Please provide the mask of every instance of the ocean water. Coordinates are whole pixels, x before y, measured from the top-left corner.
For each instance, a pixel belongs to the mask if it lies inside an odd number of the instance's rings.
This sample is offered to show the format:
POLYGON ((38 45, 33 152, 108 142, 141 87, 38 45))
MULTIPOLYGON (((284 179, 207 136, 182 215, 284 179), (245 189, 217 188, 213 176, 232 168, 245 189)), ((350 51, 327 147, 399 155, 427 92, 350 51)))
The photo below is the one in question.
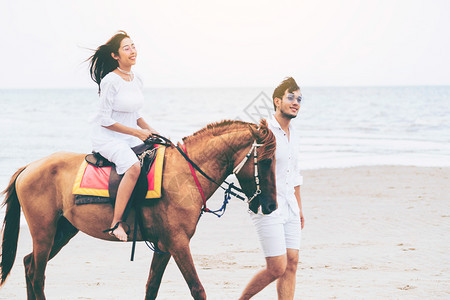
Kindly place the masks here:
MULTIPOLYGON (((298 117, 292 121, 300 136, 300 164, 303 169, 309 169, 381 165, 450 166, 450 87, 306 87, 302 89, 303 99, 298 117)), ((98 101, 96 88, 72 90, 0 90, 0 190, 5 189, 12 174, 20 167, 57 151, 88 153, 91 149, 89 121, 96 112, 98 101)), ((226 119, 237 119, 256 122, 273 114, 271 88, 222 88, 186 89, 175 88, 171 89, 145 89, 146 101, 143 114, 149 124, 174 142, 179 141, 210 123, 226 119)), ((0 209, 0 220, 4 215, 4 209, 0 209)))
MULTIPOLYGON (((450 166, 450 87, 302 87, 303 100, 299 115, 293 122, 300 134, 300 164, 303 169, 345 167, 370 165, 450 166)), ((57 151, 91 152, 89 120, 96 111, 98 100, 96 88, 71 90, 0 90, 0 185, 2 190, 16 169, 33 161, 57 151)), ((148 123, 175 142, 202 128, 209 123, 226 119, 237 119, 254 122, 273 113, 271 98, 272 88, 166 88, 145 90, 146 101, 143 113, 148 123)))

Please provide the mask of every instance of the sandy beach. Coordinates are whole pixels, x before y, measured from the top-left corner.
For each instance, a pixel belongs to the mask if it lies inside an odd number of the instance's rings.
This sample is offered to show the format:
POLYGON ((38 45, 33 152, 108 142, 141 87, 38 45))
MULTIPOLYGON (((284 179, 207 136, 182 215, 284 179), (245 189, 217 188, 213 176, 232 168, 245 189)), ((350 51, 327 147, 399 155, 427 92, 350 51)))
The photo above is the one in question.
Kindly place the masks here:
MULTIPOLYGON (((450 295, 450 244, 448 236, 450 229, 450 168, 437 168, 386 166, 312 170, 303 172, 305 180, 301 190, 306 223, 303 234, 295 299, 448 299, 450 295)), ((131 243, 114 243, 97 240, 80 233, 48 264, 46 275, 46 294, 48 299, 143 299, 152 254, 143 243, 138 244, 135 261, 130 263, 131 243)), ((212 215, 204 215, 191 242, 191 248, 199 276, 206 290, 209 299, 237 299, 248 281, 255 272, 264 266, 264 261, 253 226, 247 213, 246 205, 234 198, 230 203, 224 216, 219 219, 212 215)), ((0 299, 27 299, 22 258, 31 251, 31 236, 22 222, 17 259, 10 276, 0 291, 0 299)), ((164 276, 158 299, 190 299, 190 294, 186 284, 173 260, 171 260, 164 276)), ((273 283, 253 299, 276 299, 275 285, 273 283)), ((207 204, 212 208, 221 207, 222 193, 217 193, 207 204)))

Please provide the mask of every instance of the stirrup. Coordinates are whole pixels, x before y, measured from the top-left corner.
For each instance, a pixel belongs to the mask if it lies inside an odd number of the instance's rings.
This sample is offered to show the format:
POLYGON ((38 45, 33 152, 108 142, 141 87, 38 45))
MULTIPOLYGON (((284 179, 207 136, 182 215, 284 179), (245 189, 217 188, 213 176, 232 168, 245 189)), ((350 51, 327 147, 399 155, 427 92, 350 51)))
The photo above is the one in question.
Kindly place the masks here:
POLYGON ((108 234, 115 237, 114 233, 113 235, 114 230, 116 230, 121 223, 125 224, 127 228, 125 231, 125 232, 128 236, 130 232, 130 226, 124 221, 119 221, 111 228, 107 229, 101 232, 106 233, 110 233, 108 234))

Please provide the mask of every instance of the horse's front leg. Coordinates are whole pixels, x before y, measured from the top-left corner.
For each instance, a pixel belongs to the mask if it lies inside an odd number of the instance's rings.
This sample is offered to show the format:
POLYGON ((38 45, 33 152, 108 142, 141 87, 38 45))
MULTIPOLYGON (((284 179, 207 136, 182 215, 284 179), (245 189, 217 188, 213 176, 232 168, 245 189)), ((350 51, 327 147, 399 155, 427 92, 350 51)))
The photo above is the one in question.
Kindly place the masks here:
POLYGON ((156 299, 157 295, 161 282, 163 274, 170 259, 172 255, 168 254, 160 254, 155 252, 152 261, 149 275, 146 287, 146 300, 156 299))
POLYGON ((173 246, 170 251, 174 259, 182 274, 190 289, 192 297, 197 300, 198 299, 206 299, 206 294, 204 289, 200 281, 196 272, 191 254, 189 245, 189 241, 186 236, 186 239, 180 238, 175 240, 173 246))

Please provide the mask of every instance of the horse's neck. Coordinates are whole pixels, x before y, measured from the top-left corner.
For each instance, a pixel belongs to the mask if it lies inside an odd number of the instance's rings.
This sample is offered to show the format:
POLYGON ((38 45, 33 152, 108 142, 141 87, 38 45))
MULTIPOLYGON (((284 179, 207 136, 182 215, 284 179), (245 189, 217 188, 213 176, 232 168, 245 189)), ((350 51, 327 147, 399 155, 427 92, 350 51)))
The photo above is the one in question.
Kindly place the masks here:
MULTIPOLYGON (((246 147, 251 141, 250 133, 245 132, 243 133, 229 133, 218 136, 214 136, 202 139, 201 138, 195 139, 186 142, 187 150, 190 157, 202 170, 219 184, 223 182, 232 172, 234 161, 234 157, 246 147)), ((218 186, 208 180, 204 176, 199 175, 199 180, 207 198, 208 198, 217 190, 218 186)))

